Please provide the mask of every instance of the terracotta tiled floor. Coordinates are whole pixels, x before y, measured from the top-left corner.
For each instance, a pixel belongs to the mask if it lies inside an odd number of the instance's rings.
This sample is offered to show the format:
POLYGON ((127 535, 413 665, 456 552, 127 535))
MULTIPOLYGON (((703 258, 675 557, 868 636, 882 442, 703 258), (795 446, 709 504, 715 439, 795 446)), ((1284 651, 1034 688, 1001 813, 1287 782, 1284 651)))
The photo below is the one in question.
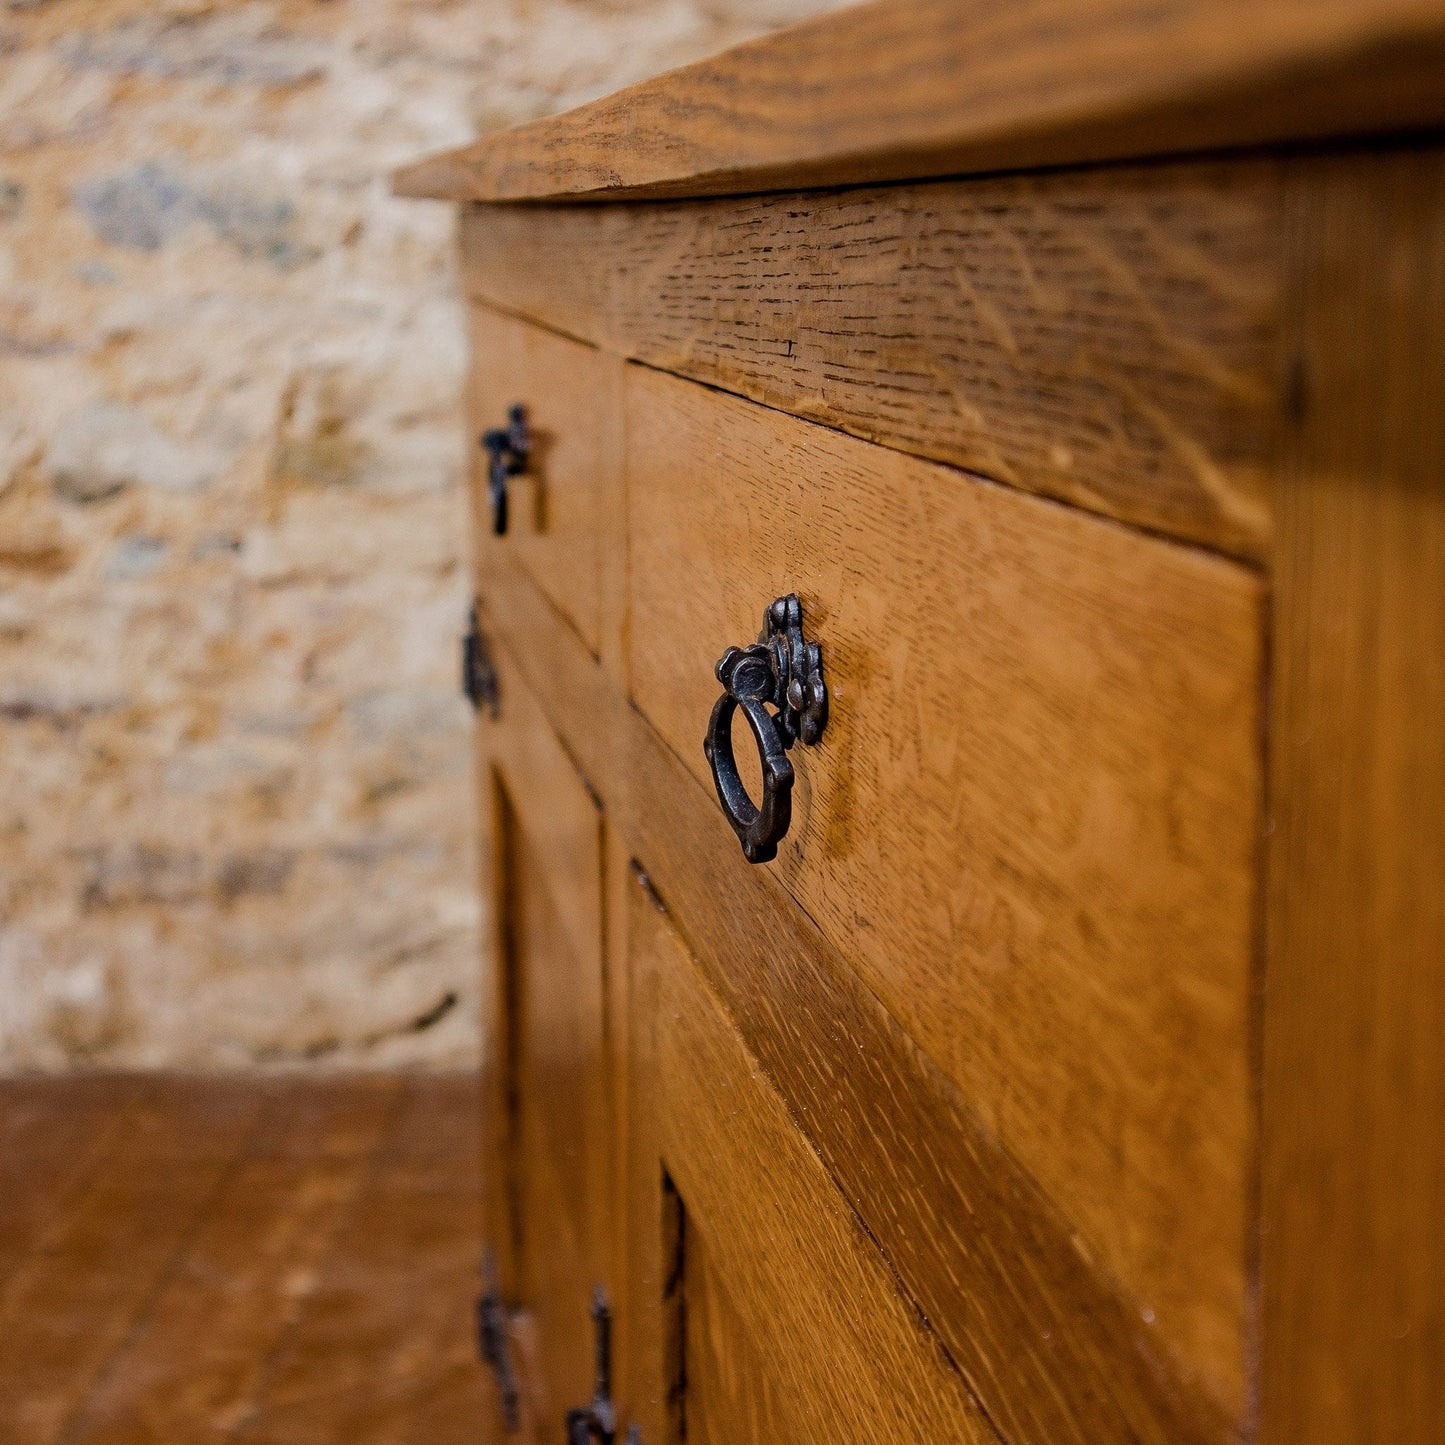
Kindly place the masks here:
POLYGON ((474 1354, 470 1324, 479 1239, 475 1083, 470 1077, 234 1082, 127 1078, 0 1082, 0 1441, 7 1445, 446 1445, 480 1438, 486 1387, 474 1354))

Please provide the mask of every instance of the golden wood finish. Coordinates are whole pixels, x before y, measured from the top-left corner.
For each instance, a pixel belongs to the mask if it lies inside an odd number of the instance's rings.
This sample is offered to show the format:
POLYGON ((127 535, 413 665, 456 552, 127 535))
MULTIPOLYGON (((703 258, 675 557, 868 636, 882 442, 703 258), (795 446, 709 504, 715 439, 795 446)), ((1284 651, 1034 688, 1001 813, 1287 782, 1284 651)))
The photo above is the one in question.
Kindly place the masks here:
POLYGON ((1272 702, 1271 904, 1265 981, 1263 1243, 1263 1440, 1269 1445, 1439 1442, 1445 1429, 1445 943, 1445 424, 1445 155, 1426 150, 1306 166, 1297 178, 1299 415, 1279 491, 1282 524, 1275 555, 1276 680, 1272 702))
POLYGON ((703 1438, 739 1445, 823 1439, 846 1417, 850 1439, 865 1445, 932 1445, 938 1441, 994 1445, 997 1439, 936 1339, 919 1317, 756 1060, 751 1057, 686 950, 656 907, 634 886, 631 975, 657 999, 652 1021, 657 1072, 651 1103, 660 1114, 660 1158, 633 1161, 654 1190, 666 1174, 679 1199, 681 1298, 672 1306, 684 1313, 687 1439, 701 1423, 703 1438))
POLYGON ((502 1026, 492 1030, 490 1043, 501 1055, 489 1068, 488 1113, 504 1141, 501 1188, 491 1190, 490 1247, 507 1258, 501 1281, 514 1310, 514 1360, 524 1389, 527 1432, 544 1442, 565 1410, 592 1397, 590 1307, 594 1284, 609 1283, 611 1118, 605 1063, 601 821, 594 800, 525 691, 505 682, 506 711, 484 736, 484 776, 493 795, 487 841, 497 890, 499 926, 490 971, 502 1026))
POLYGON ((821 746, 796 753, 795 816, 773 872, 1010 1153, 1044 1186, 1087 1244, 1231 1415, 1243 1412, 1249 1184, 1255 1161, 1248 1054, 1260 815, 1261 590, 1255 575, 1224 561, 910 459, 654 372, 633 369, 627 395, 634 701, 706 789, 711 786, 700 733, 719 688, 710 668, 729 643, 753 640, 761 599, 798 591, 810 636, 824 636, 832 716, 821 746))
MULTIPOLYGON (((1445 5, 1438 0, 1024 0, 1013 7, 906 0, 855 8, 412 170, 402 188, 464 199, 463 268, 479 346, 478 399, 544 384, 568 497, 536 534, 479 546, 478 594, 502 679, 502 718, 478 728, 509 861, 495 879, 493 1143, 512 1193, 493 1205, 524 1368, 580 1380, 591 1359, 574 1323, 584 1273, 617 1307, 616 1406, 645 1442, 960 1439, 1027 1445, 1427 1445, 1445 1428, 1445 765, 1445 159, 1437 135, 1306 155, 1299 143, 1445 123, 1445 5), (797 750, 792 829, 772 865, 749 867, 719 809, 701 747, 723 646, 750 641, 770 600, 795 590, 822 651, 833 711, 820 747, 797 750), (587 1192, 552 1291, 573 1313, 525 1297, 527 1220, 568 1216, 576 1189, 587 1192), (555 1048, 574 1114, 530 1136, 520 1122, 552 1086, 527 1071, 527 1037, 555 1048), (1288 150, 1139 164, 1137 158, 1279 140, 1288 150), (531 1179, 558 1181, 546 1206, 517 1204, 531 1179), (518 960, 551 991, 524 998, 518 960)), ((556 1439, 557 1395, 534 1388, 533 1439, 556 1439)))
MULTIPOLYGON (((609 589, 604 591, 604 545, 609 539, 608 451, 618 409, 605 381, 614 364, 595 350, 479 308, 471 308, 471 339, 474 361, 469 399, 474 470, 484 484, 487 460, 476 440, 485 429, 504 425, 510 405, 524 401, 533 452, 525 475, 509 479, 509 530, 505 541, 572 622, 594 653, 600 650, 609 589)), ((485 485, 476 491, 478 540, 483 546, 492 535, 485 485)))
MULTIPOLYGON (((1249 557, 1263 556, 1269 532, 1268 476, 1280 427, 1282 383, 1276 355, 1284 288, 1281 167, 1267 160, 1248 164, 1164 165, 856 191, 655 205, 557 207, 542 224, 528 207, 471 207, 462 222, 464 280, 471 294, 611 350, 910 452, 957 464, 1006 483, 1249 557)), ((478 370, 489 382, 508 355, 484 335, 478 370)), ((542 342, 517 342, 516 386, 542 342)))
POLYGON ((396 178, 400 194, 486 201, 719 195, 1051 166, 1420 127, 1445 122, 1445 6, 1436 0, 1019 0, 1005 6, 942 0, 874 0, 740 47, 569 112, 492 135, 465 149, 419 162, 396 178))
MULTIPOLYGON (((571 755, 630 851, 645 867, 764 1069, 1005 1439, 1035 1441, 1141 1440, 1179 1442, 1229 1439, 1232 1427, 1222 1409, 1177 1372, 1157 1329, 1080 1250, 1075 1232, 1007 1153, 769 870, 748 866, 720 815, 712 788, 698 780, 627 701, 521 567, 498 555, 486 590, 503 696, 532 694, 550 726, 566 736, 571 755)), ((660 1295, 661 1266, 648 1253, 656 1228, 635 1198, 629 1223, 636 1251, 628 1288, 660 1295)), ((631 1123, 647 1077, 638 1078, 635 1040, 618 1064, 629 1072, 631 1123)), ((630 998, 633 1031, 651 1016, 647 999, 630 998)))
POLYGON ((0 1314, 10 1346, 0 1354, 0 1437, 9 1445, 186 1445, 348 1440, 363 1445, 464 1445, 494 1405, 473 1357, 469 1310, 475 1287, 478 1167, 475 1077, 228 1080, 101 1076, 92 1078, 0 1081, 0 1237, 7 1251, 0 1273, 0 1314), (63 1158, 71 1169, 62 1185, 57 1166, 63 1158))

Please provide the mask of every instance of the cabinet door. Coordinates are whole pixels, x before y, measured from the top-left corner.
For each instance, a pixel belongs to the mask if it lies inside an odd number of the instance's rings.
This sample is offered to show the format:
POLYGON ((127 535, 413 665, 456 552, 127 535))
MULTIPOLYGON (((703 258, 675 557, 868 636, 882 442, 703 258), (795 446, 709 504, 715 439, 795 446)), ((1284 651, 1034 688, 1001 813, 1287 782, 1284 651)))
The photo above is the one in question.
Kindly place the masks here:
POLYGON ((594 1382, 594 1339, 590 1311, 595 1289, 606 1291, 608 1118, 604 1059, 600 812, 584 783, 498 648, 492 649, 499 671, 499 712, 479 722, 492 880, 493 940, 488 967, 486 1222, 490 1272, 507 1321, 506 1366, 518 1382, 518 1425, 525 1438, 546 1445, 562 1441, 564 1412, 591 1399, 594 1382))
POLYGON ((948 1357, 835 1185, 641 877, 629 891, 629 966, 634 1027, 630 1036, 629 1185, 631 1330, 638 1355, 627 1362, 625 1411, 640 1423, 642 1445, 766 1445, 817 1440, 889 1445, 983 1442, 997 1439, 948 1357))

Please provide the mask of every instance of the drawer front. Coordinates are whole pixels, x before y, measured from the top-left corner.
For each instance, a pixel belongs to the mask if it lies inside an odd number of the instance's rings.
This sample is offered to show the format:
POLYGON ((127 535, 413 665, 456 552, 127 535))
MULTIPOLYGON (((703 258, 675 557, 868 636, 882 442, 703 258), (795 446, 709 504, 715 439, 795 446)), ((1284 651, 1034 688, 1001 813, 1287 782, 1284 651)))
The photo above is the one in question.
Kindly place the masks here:
POLYGON ((702 739, 719 690, 712 667, 726 646, 752 642, 769 601, 796 591, 809 636, 821 643, 832 712, 821 744, 795 750, 792 826, 771 869, 960 1093, 984 1126, 1043 1186, 1101 1270, 1119 1282, 1189 1375, 1235 1419, 1244 1412, 1250 1182, 1255 1141, 1251 1104, 1250 1023, 1260 805, 1261 585, 1248 569, 639 368, 626 379, 633 699, 710 792, 702 739))
POLYGON ((513 552, 596 654, 603 644, 603 551, 608 530, 607 503, 610 481, 617 471, 617 398, 611 381, 617 365, 592 348, 479 306, 471 307, 472 374, 470 408, 473 437, 473 495, 481 565, 485 568, 489 547, 501 546, 513 552), (488 484, 489 457, 478 441, 485 430, 505 427, 511 406, 524 406, 531 445, 524 472, 507 478, 507 533, 495 536, 488 484))
POLYGON ((699 1440, 709 1445, 777 1445, 784 1441, 845 1440, 863 1445, 996 1445, 997 1436, 838 1190, 667 919, 634 884, 630 909, 629 968, 635 1017, 644 1022, 643 1097, 654 1116, 632 1133, 634 1198, 654 1197, 637 1212, 659 1220, 666 1247, 662 1268, 650 1271, 664 1325, 650 1334, 673 1345, 653 1369, 663 1376, 654 1395, 669 1402, 669 1426, 650 1420, 648 1438, 699 1440))
POLYGON ((993 177, 898 186, 637 205, 472 208, 462 220, 463 282, 472 294, 649 364, 866 438, 1147 527, 1249 557, 1263 556, 1270 532, 1268 474, 1284 415, 1277 337, 1284 311, 1282 184, 1278 161, 1253 158, 993 177))

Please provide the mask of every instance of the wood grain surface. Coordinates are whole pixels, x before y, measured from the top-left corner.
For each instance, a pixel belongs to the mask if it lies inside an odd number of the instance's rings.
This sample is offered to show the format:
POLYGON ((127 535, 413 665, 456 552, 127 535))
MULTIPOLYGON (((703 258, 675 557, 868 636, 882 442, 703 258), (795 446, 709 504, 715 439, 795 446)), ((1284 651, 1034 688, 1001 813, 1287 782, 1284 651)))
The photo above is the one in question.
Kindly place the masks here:
POLYGON ((605 819, 603 839, 608 1073, 612 1114, 610 1215, 612 1227, 611 1284, 616 1304, 613 1339, 615 1386, 621 1417, 639 1425, 644 1440, 681 1438, 669 1417, 675 1380, 682 1367, 677 1355, 677 1314, 672 1306, 679 1283, 673 1267, 674 1241, 672 1199, 659 1196, 657 1168, 660 1153, 653 1100, 656 1087, 656 1053, 645 1046, 652 1033, 640 1024, 655 1007, 652 995, 639 998, 632 985, 631 906, 638 885, 630 847, 609 819, 605 819))
POLYGON ((356 1197, 345 1212, 296 1328, 284 1338, 269 1360, 254 1408, 233 1437, 244 1445, 329 1445, 340 1438, 361 1445, 463 1445, 478 1438, 486 1386, 471 1331, 479 1237, 475 1094, 472 1080, 460 1080, 429 1095, 426 1082, 408 1087, 370 1162, 356 1197))
POLYGON ((406 168, 394 180, 399 194, 489 201, 730 194, 1046 166, 1421 127, 1445 121, 1445 6, 1438 0, 1025 0, 1002 6, 977 0, 882 0, 821 17, 555 117, 528 123, 406 168))
POLYGON ((710 1445, 772 1445, 778 1441, 796 1438, 787 1407, 774 1382, 769 1360, 760 1354, 727 1294, 727 1287, 701 1236, 687 1240, 680 1305, 684 1313, 684 1351, 682 1403, 685 1407, 686 1441, 710 1445))
POLYGON ((503 1300, 517 1300, 520 1291, 521 1253, 517 1164, 519 1150, 516 1095, 520 1058, 516 1027, 517 981, 512 929, 514 852, 517 826, 506 791, 486 752, 487 734, 479 727, 475 733, 478 743, 477 794, 479 830, 479 894, 489 905, 482 931, 479 988, 479 1125, 481 1154, 488 1164, 481 1181, 482 1267, 484 1286, 503 1300))
POLYGON ((637 1424, 644 1440, 684 1441, 685 1326, 680 1257, 681 1206, 662 1171, 658 1030, 651 1023, 657 1017, 659 976, 656 970, 635 966, 647 960, 637 947, 639 905, 661 908, 628 842, 609 812, 607 834, 609 859, 607 895, 610 981, 627 997, 625 1027, 610 1036, 618 1115, 619 1207, 617 1222, 623 1238, 623 1308, 618 1339, 619 1408, 623 1418, 637 1424))
POLYGON ((382 1079, 279 1094, 267 1101, 261 1122, 220 1193, 198 1222, 181 1263, 163 1280, 156 1300, 96 1381, 64 1438, 90 1445, 124 1445, 150 1439, 185 1441, 216 1438, 250 1424, 258 1394, 265 1386, 272 1357, 295 1329, 310 1294, 305 1288, 330 1254, 348 1209, 354 1207, 366 1180, 363 1165, 395 1124, 402 1087, 398 1079, 382 1079))
POLYGON ((628 389, 634 700, 705 788, 713 785, 701 741, 719 688, 711 668, 727 645, 751 642, 773 597, 798 592, 808 635, 821 643, 830 695, 829 730, 819 748, 796 748, 793 823, 773 871, 1011 1153, 1042 1183, 1088 1244, 1233 1412, 1243 1410, 1253 1131, 1249 1066, 1261 794, 1262 589, 1240 566, 912 460, 676 379, 634 367, 628 389))
POLYGON ((682 944, 656 908, 636 902, 635 968, 658 971, 657 1015, 641 1023, 656 1030, 663 1164, 680 1197, 683 1213, 683 1300, 689 1368, 686 1373, 687 1438, 696 1418, 711 1424, 702 1437, 737 1445, 826 1439, 845 1419, 847 1438, 859 1445, 926 1445, 998 1441, 958 1373, 918 1314, 760 1067, 752 1058, 682 944), (748 1422, 735 1408, 748 1395, 755 1372, 777 1420, 748 1422), (739 1384, 708 1398, 721 1372, 738 1372, 739 1384))
MULTIPOLYGON (((470 209, 462 219, 463 276, 471 294, 629 357, 907 451, 964 466, 993 479, 1252 558, 1262 556, 1270 531, 1267 479, 1283 417, 1277 349, 1283 290, 1280 165, 1256 162, 1174 165, 670 205, 470 209)), ((562 345, 490 322, 478 335, 480 375, 530 377, 532 354, 562 345)), ((589 407, 564 405, 559 438, 597 426, 589 407)))
POLYGON ((878 999, 770 872, 745 864, 732 833, 720 825, 715 797, 642 718, 522 569, 501 557, 487 580, 485 604, 505 688, 528 686, 634 856, 640 859, 754 1054, 1004 1438, 1050 1445, 1132 1439, 1170 1445, 1235 1439, 1239 1426, 1191 1361, 1178 1357, 1157 1326, 1082 1247, 1077 1233, 878 999))
POLYGON ((593 1386, 591 1303, 596 1274, 592 1264, 600 1244, 596 1212, 597 1162, 605 1156, 589 1097, 601 1084, 600 933, 589 951, 579 954, 565 934, 550 890, 548 865, 523 845, 516 863, 513 925, 519 978, 518 1003, 521 1065, 518 1080, 518 1200, 522 1266, 518 1304, 528 1311, 536 1327, 538 1367, 529 1381, 544 1439, 568 1408, 590 1400, 593 1386))
POLYGON ((259 1092, 227 1091, 212 1095, 144 1090, 125 1114, 124 1145, 109 1156, 69 1206, 49 1220, 43 1238, 14 1271, 0 1300, 0 1323, 10 1344, 0 1357, 0 1437, 16 1445, 59 1445, 85 1393, 106 1365, 123 1348, 138 1316, 144 1314, 157 1284, 236 1165, 258 1125, 266 1102, 259 1092))
POLYGON ((474 512, 479 548, 486 548, 492 537, 487 495, 487 455, 478 442, 483 430, 505 426, 509 408, 517 402, 525 405, 533 449, 525 474, 509 479, 509 531, 501 541, 522 560, 571 620, 594 653, 600 649, 602 632, 604 545, 609 538, 607 480, 617 449, 610 439, 620 410, 605 380, 612 362, 589 347, 480 308, 471 308, 471 374, 468 399, 469 443, 474 489, 474 512))
POLYGON ((1281 519, 1275 558, 1271 893, 1263 1074, 1263 1441, 1268 1445, 1439 1442, 1445 1429, 1445 923, 1445 421, 1445 154, 1426 151, 1315 162, 1299 171, 1293 211, 1299 261, 1298 422, 1279 488, 1281 519))
POLYGON ((507 1076, 499 1082, 508 1153, 497 1162, 510 1173, 502 1235, 511 1234, 515 1263, 506 1303, 527 1313, 528 1334, 516 1342, 532 1351, 533 1367, 523 1379, 540 1438, 547 1439, 567 1409, 590 1400, 593 1386, 590 1305, 594 1285, 610 1282, 606 1261, 612 1242, 607 1206, 612 1154, 610 1104, 606 1069, 601 820, 596 805, 557 739, 523 688, 507 681, 498 720, 485 719, 479 728, 484 771, 492 776, 499 804, 490 822, 488 848, 500 854, 491 906, 500 923, 499 950, 489 962, 490 991, 500 991, 506 1020, 507 1076))
POLYGON ((9 1169, 0 1180, 0 1208, 7 1219, 29 1176, 46 1181, 53 1150, 100 1126, 79 1177, 28 1240, 0 1295, 0 1313, 12 1346, 0 1354, 0 1437, 9 1445, 212 1445, 235 1441, 298 1445, 347 1439, 362 1445, 455 1445, 475 1439, 483 1416, 484 1382, 473 1355, 469 1304, 476 1282, 478 1162, 474 1081, 472 1077, 218 1080, 99 1075, 92 1078, 0 1082, 0 1132, 9 1169))
POLYGON ((85 1190, 93 1175, 123 1146, 127 1110, 141 1087, 136 1079, 99 1076, 77 1079, 68 1094, 64 1112, 54 1108, 54 1084, 46 1078, 7 1080, 0 1120, 0 1290, 5 1289, 13 1272, 34 1248, 54 1221, 85 1190))

